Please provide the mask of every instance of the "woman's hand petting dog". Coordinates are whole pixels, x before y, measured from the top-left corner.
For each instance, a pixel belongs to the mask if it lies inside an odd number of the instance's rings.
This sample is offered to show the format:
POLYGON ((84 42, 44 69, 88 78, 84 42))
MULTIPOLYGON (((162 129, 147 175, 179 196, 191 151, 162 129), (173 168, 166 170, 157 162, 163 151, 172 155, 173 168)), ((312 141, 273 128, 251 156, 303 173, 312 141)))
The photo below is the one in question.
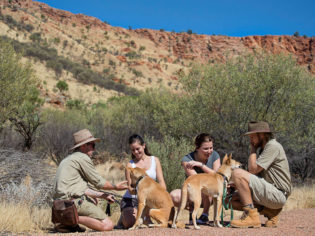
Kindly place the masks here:
POLYGON ((187 163, 186 166, 188 169, 193 169, 195 167, 202 167, 203 163, 196 161, 191 161, 187 163))

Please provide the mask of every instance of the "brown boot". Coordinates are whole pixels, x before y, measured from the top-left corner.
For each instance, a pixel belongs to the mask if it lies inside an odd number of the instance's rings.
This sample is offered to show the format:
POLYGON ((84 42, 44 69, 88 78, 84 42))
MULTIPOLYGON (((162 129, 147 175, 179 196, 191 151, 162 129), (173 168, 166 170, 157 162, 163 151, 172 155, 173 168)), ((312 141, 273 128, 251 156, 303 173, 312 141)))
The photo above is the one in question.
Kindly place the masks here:
POLYGON ((241 228, 251 228, 249 227, 257 228, 261 227, 261 223, 260 221, 259 214, 256 208, 254 208, 244 207, 243 209, 245 213, 242 216, 240 220, 233 220, 231 221, 231 225, 232 227, 241 228))
POLYGON ((268 219, 265 224, 266 227, 277 227, 277 226, 279 219, 279 215, 282 210, 282 208, 278 209, 272 209, 265 207, 264 208, 260 213, 262 215, 263 215, 268 218, 268 219))

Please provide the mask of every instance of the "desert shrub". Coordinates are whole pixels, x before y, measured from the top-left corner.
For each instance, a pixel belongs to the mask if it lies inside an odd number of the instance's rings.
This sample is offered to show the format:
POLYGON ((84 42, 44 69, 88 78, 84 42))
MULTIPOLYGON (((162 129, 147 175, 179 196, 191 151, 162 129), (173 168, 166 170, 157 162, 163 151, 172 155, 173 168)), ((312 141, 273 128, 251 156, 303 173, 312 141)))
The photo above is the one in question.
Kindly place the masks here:
POLYGON ((148 148, 152 155, 159 157, 162 167, 164 178, 169 192, 175 189, 180 189, 185 179, 185 173, 183 168, 181 165, 181 161, 182 157, 189 153, 193 148, 191 144, 187 140, 183 139, 176 139, 172 137, 168 136, 164 136, 162 141, 156 141, 152 138, 145 138, 148 148))
POLYGON ((10 44, 0 40, 0 95, 1 93, 0 107, 1 111, 0 116, 0 129, 5 121, 11 118, 15 118, 19 112, 22 104, 30 98, 32 94, 36 89, 36 84, 37 82, 30 64, 22 64, 20 60, 21 56, 15 53, 14 49, 10 44))
POLYGON ((143 135, 152 136, 159 138, 161 137, 155 124, 153 115, 154 106, 150 105, 151 98, 147 98, 151 93, 146 93, 136 97, 121 97, 112 99, 106 103, 106 109, 100 107, 92 112, 90 120, 92 129, 98 137, 100 137, 104 140, 98 145, 101 149, 106 150, 115 155, 119 156, 122 152, 126 152, 130 149, 127 141, 130 135, 134 133, 138 133, 143 135))
POLYGON ((141 54, 140 56, 137 52, 133 51, 130 51, 128 52, 124 55, 130 59, 136 59, 141 58, 141 54))
POLYGON ((25 100, 20 105, 14 115, 9 118, 10 121, 15 131, 16 131, 22 136, 24 140, 23 147, 24 150, 30 150, 35 140, 38 127, 42 124, 40 118, 40 109, 44 102, 39 96, 39 91, 34 87, 30 89, 25 100))
POLYGON ((37 32, 36 32, 32 34, 31 34, 29 38, 34 42, 35 42, 39 43, 41 40, 41 33, 37 32))
POLYGON ((63 67, 63 63, 62 65, 59 61, 53 60, 48 60, 46 63, 46 67, 49 68, 53 69, 56 75, 59 76, 61 75, 63 67))
POLYGON ((69 109, 73 109, 80 110, 84 109, 87 106, 83 103, 85 102, 79 99, 71 99, 67 101, 66 105, 69 109))
POLYGON ((7 214, 1 214, 0 219, 0 232, 10 232, 14 233, 31 232, 40 232, 50 226, 51 211, 47 201, 51 202, 51 190, 45 183, 33 184, 32 179, 27 175, 23 181, 19 184, 12 182, 10 184, 0 185, 0 208, 1 212, 5 212, 7 214))
POLYGON ((76 110, 72 110, 64 112, 51 110, 47 110, 43 115, 43 119, 44 123, 40 128, 39 132, 38 147, 41 151, 47 154, 55 163, 59 164, 62 159, 68 155, 69 150, 73 145, 73 133, 81 129, 89 127, 86 122, 86 117, 82 111, 76 110))
MULTIPOLYGON (((223 64, 216 64, 204 66, 196 66, 187 76, 182 78, 183 87, 191 101, 187 105, 187 109, 198 112, 191 122, 194 130, 207 130, 211 132, 221 150, 228 152, 233 151, 236 157, 242 160, 247 160, 248 153, 247 140, 241 135, 246 132, 248 122, 252 120, 267 120, 277 129, 282 131, 276 136, 288 151, 287 156, 300 155, 307 146, 309 156, 314 150, 314 123, 311 118, 315 115, 314 103, 315 99, 314 80, 309 73, 297 65, 296 60, 288 56, 280 55, 258 54, 231 60, 223 64)), ((176 133, 181 132, 174 129, 176 133)))
POLYGON ((66 81, 61 81, 60 79, 56 85, 56 86, 59 90, 60 92, 67 91, 69 87, 66 81))
POLYGON ((34 26, 31 24, 26 24, 24 27, 25 30, 29 32, 32 32, 34 30, 34 26))
POLYGON ((1 128, 0 131, 0 148, 7 148, 18 149, 22 149, 23 145, 23 137, 20 136, 18 132, 15 131, 13 127, 8 124, 7 125, 1 128))
POLYGON ((143 73, 142 72, 135 69, 132 69, 132 73, 137 77, 143 77, 143 73))

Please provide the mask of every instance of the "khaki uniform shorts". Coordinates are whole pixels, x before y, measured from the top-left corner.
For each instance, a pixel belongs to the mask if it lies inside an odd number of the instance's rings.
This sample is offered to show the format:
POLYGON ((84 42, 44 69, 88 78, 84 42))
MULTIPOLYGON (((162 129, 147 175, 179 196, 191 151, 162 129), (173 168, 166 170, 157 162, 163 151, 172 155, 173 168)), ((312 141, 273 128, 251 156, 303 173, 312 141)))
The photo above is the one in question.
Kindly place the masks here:
POLYGON ((264 179, 252 174, 250 176, 249 186, 251 190, 253 199, 254 202, 260 205, 262 205, 272 209, 278 209, 283 207, 286 201, 286 198, 283 192, 278 189, 273 185, 269 183, 264 179))
POLYGON ((87 216, 95 219, 102 220, 108 217, 106 215, 105 213, 100 207, 96 206, 92 200, 89 197, 85 196, 81 197, 83 198, 79 198, 74 200, 77 210, 79 216, 87 216))

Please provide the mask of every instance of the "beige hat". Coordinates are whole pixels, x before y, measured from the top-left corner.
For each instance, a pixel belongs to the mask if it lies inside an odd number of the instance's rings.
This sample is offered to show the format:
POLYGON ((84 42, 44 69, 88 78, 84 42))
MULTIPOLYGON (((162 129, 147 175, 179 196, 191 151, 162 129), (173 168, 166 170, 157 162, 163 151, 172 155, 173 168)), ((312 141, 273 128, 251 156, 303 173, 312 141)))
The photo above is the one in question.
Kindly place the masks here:
POLYGON ((83 129, 73 134, 74 140, 76 145, 69 150, 72 150, 83 145, 84 144, 95 141, 98 142, 100 142, 100 138, 95 138, 88 129, 83 129))
POLYGON ((251 121, 253 122, 249 122, 248 127, 248 132, 243 135, 249 135, 255 133, 272 133, 272 131, 271 131, 268 123, 263 121, 251 121))

